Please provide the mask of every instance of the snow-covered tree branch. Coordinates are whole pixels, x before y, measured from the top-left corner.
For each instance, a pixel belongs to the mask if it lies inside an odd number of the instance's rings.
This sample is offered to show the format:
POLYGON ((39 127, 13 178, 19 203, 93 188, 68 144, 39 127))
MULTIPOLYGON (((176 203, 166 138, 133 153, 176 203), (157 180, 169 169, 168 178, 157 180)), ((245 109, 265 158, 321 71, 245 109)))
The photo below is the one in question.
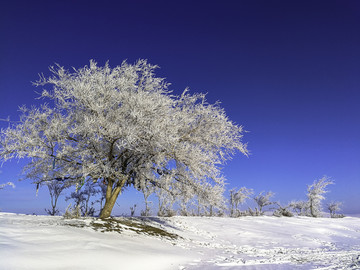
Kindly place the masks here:
POLYGON ((11 187, 15 188, 15 185, 11 182, 6 182, 8 183, 0 184, 0 189, 2 189, 6 186, 13 186, 11 187))
MULTIPOLYGON (((164 79, 156 77, 154 73, 156 66, 148 64, 146 60, 140 60, 133 65, 123 62, 121 66, 112 68, 107 64, 100 68, 94 61, 90 61, 90 65, 70 72, 59 66, 51 67, 52 76, 48 78, 42 77, 34 85, 41 86, 50 85, 50 89, 44 90, 40 96, 48 101, 41 106, 28 109, 23 106, 20 121, 1 131, 0 148, 0 156, 2 161, 13 159, 28 158, 30 162, 26 168, 26 175, 36 175, 46 167, 45 172, 56 171, 56 178, 67 179, 73 183, 79 183, 101 179, 107 186, 105 203, 100 216, 104 218, 109 217, 118 196, 126 186, 132 186, 141 191, 150 185, 163 190, 176 197, 184 195, 192 197, 200 196, 203 201, 209 204, 223 203, 223 198, 213 198, 220 194, 212 189, 221 190, 224 180, 219 167, 237 152, 247 154, 246 146, 242 141, 243 128, 230 121, 219 104, 208 104, 204 94, 190 94, 186 89, 181 96, 172 95, 164 79)), ((42 177, 39 181, 47 181, 49 177, 42 177)))

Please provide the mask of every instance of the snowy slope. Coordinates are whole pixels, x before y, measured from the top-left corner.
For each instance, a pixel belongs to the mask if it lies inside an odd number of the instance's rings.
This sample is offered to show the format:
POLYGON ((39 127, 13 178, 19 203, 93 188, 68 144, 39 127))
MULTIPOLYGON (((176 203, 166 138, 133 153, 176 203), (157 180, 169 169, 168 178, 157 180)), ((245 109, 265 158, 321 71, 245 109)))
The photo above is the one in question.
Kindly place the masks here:
POLYGON ((295 217, 291 218, 261 217, 225 218, 191 217, 151 218, 146 220, 134 219, 129 223, 129 219, 119 219, 119 223, 104 223, 93 219, 65 220, 61 217, 19 215, 8 213, 0 213, 0 269, 144 269, 148 270, 157 269, 279 269, 360 269, 360 218, 348 218, 340 219, 295 217))

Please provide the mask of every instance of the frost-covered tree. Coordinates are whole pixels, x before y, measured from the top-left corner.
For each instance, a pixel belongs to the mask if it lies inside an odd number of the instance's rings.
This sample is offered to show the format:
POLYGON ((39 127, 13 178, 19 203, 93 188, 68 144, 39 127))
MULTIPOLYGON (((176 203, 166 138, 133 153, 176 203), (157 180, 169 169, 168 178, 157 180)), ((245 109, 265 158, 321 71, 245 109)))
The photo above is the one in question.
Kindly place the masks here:
MULTIPOLYGON (((173 95, 164 79, 156 77, 154 73, 156 66, 148 64, 146 60, 139 60, 133 65, 123 62, 121 66, 112 68, 107 64, 101 68, 93 61, 83 68, 69 71, 59 66, 51 67, 52 76, 46 79, 43 75, 35 85, 49 87, 42 92, 41 98, 48 100, 43 105, 29 109, 22 107, 22 114, 19 122, 11 123, 8 128, 1 130, 0 147, 0 158, 2 162, 15 158, 27 158, 30 163, 27 169, 28 173, 39 170, 46 164, 54 162, 59 177, 77 182, 101 180, 107 185, 105 203, 100 215, 101 218, 109 217, 117 198, 125 186, 132 186, 140 190, 144 186, 151 185, 177 197, 183 194, 195 195, 208 193, 214 195, 219 194, 211 191, 213 187, 221 186, 225 183, 220 170, 222 164, 238 151, 247 155, 246 145, 242 143, 243 129, 229 120, 224 111, 217 103, 208 105, 204 94, 190 94, 186 89, 180 97, 173 95), (187 192, 181 193, 184 188, 187 192)), ((212 202, 220 202, 223 198, 211 198, 212 202)))
POLYGON ((95 213, 95 208, 92 206, 94 205, 96 201, 95 201, 90 200, 95 197, 98 193, 101 193, 101 189, 100 191, 98 184, 95 182, 89 181, 84 184, 84 186, 74 192, 71 193, 70 196, 66 197, 66 200, 73 200, 75 204, 74 205, 75 208, 79 208, 81 212, 82 216, 93 216, 95 213))
POLYGON ((307 214, 309 209, 309 205, 307 201, 303 201, 299 200, 301 201, 291 201, 289 205, 293 210, 294 212, 300 216, 308 215, 307 214))
POLYGON ((236 217, 240 215, 240 213, 238 207, 240 205, 244 203, 246 199, 251 198, 249 197, 253 194, 253 190, 245 187, 241 187, 237 192, 235 188, 230 190, 230 214, 232 217, 236 217))
POLYGON ((77 182, 73 178, 69 177, 62 177, 61 166, 57 164, 55 159, 45 159, 40 161, 33 167, 34 162, 32 161, 25 166, 23 170, 25 174, 25 179, 31 179, 36 186, 36 195, 41 185, 42 186, 46 186, 48 189, 50 197, 51 207, 50 209, 45 209, 46 213, 50 215, 55 215, 59 213, 59 211, 57 208, 57 202, 62 192, 72 184, 77 182))
POLYGON ((67 182, 57 179, 53 180, 51 180, 44 183, 47 187, 49 191, 51 202, 51 209, 45 209, 45 210, 48 214, 53 216, 59 214, 59 210, 57 208, 57 203, 60 196, 64 189, 66 189, 68 186, 67 182))
POLYGON ((130 216, 133 217, 135 213, 137 205, 135 204, 131 207, 130 208, 130 216))
POLYGON ((327 209, 329 210, 330 216, 331 218, 335 218, 344 217, 344 215, 335 213, 337 212, 341 209, 342 203, 337 201, 338 202, 331 202, 328 204, 327 205, 327 209))
POLYGON ((292 208, 291 204, 290 204, 283 206, 278 202, 273 203, 277 205, 277 209, 276 207, 275 210, 273 214, 275 216, 280 217, 284 216, 288 217, 292 217, 293 215, 293 213, 288 209, 292 208))
POLYGON ((326 176, 325 176, 318 180, 315 180, 312 185, 308 185, 307 191, 308 203, 309 210, 312 217, 321 217, 321 201, 325 199, 326 198, 322 195, 326 193, 327 193, 326 187, 331 184, 334 184, 334 182, 330 180, 331 179, 326 176))
POLYGON ((274 196, 274 193, 270 191, 265 194, 262 192, 253 198, 255 202, 257 205, 257 207, 255 207, 255 211, 253 211, 250 209, 249 209, 251 214, 254 215, 262 215, 264 214, 263 209, 266 206, 268 206, 276 203, 270 200, 270 198, 274 196))

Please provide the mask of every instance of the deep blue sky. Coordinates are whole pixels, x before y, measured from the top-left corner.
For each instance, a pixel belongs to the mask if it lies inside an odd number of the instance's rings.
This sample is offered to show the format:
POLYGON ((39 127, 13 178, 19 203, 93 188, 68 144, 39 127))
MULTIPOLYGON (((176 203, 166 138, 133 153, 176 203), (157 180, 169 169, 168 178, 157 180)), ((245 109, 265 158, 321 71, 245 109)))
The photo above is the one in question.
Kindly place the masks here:
MULTIPOLYGON (((24 104, 38 104, 36 91, 41 91, 29 83, 38 79, 38 72, 49 76, 48 67, 56 62, 68 68, 85 66, 92 58, 102 65, 108 60, 113 67, 120 64, 125 59, 132 62, 145 57, 150 63, 160 65, 157 75, 167 78, 176 94, 188 86, 194 92, 207 92, 209 102, 220 101, 231 119, 249 131, 244 137, 252 154, 248 158, 238 155, 224 169, 230 188, 246 186, 258 192, 271 190, 276 193, 275 199, 285 203, 293 199, 305 199, 306 185, 325 175, 331 176, 337 185, 330 186, 329 200, 344 201, 344 213, 360 213, 360 48, 360 1, 255 1, 19 1, 0 1, 0 119, 10 116, 13 121, 19 116, 18 106, 24 104)), ((17 185, 16 189, 8 188, 0 191, 0 210, 28 213, 40 213, 49 205, 47 191, 41 189, 39 197, 35 198, 35 188, 30 181, 16 182, 21 169, 21 163, 11 162, 1 168, 0 183, 12 180, 17 185)), ((127 206, 133 197, 130 193, 118 199, 119 204, 127 206)), ((6 127, 8 123, 0 122, 0 127, 6 127)))

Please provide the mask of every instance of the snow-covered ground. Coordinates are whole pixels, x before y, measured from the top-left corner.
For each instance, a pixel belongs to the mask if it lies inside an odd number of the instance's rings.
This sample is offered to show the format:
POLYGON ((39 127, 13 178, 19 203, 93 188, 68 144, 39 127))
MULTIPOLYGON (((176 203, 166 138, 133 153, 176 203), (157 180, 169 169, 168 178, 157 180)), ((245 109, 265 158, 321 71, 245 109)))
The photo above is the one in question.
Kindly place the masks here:
POLYGON ((188 270, 197 269, 331 269, 360 269, 360 218, 349 217, 341 219, 294 217, 290 218, 262 217, 223 218, 207 217, 173 217, 169 218, 129 219, 121 218, 105 222, 92 219, 66 220, 60 217, 20 215, 9 213, 0 213, 0 270, 13 269, 124 269, 128 270, 137 269, 155 270, 166 269, 188 270))

